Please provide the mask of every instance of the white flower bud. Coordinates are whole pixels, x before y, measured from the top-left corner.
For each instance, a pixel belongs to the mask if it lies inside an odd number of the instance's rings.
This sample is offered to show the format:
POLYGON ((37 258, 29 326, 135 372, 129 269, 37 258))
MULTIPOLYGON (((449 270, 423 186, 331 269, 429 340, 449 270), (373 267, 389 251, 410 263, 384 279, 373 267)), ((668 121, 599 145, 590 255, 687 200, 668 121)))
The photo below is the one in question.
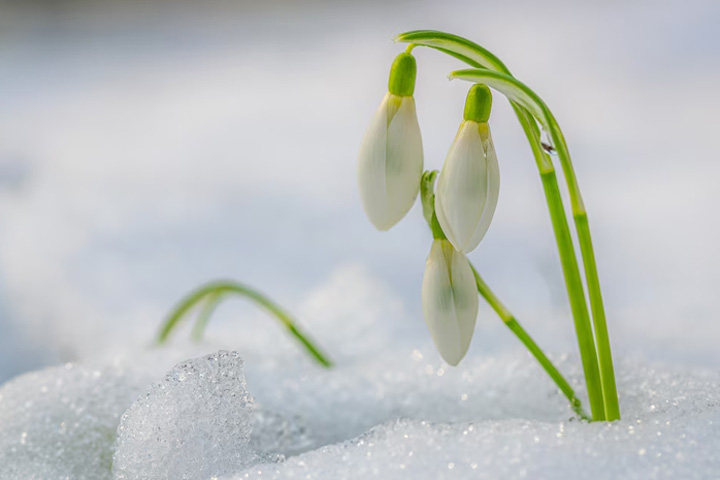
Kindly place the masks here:
POLYGON ((388 93, 384 98, 371 123, 361 144, 358 162, 358 173, 361 198, 364 209, 369 219, 378 230, 387 230, 403 218, 412 206, 418 193, 423 169, 423 158, 422 141, 416 111, 414 98, 410 96, 401 96, 388 93))
POLYGON ((478 312, 478 295, 474 276, 466 256, 456 251, 446 239, 435 239, 426 263, 422 287, 422 303, 425 320, 437 349, 447 363, 454 366, 460 362, 469 348, 475 325, 478 312))
POLYGON ((457 250, 466 254, 476 248, 488 230, 497 204, 499 192, 499 170, 495 151, 488 123, 465 120, 461 125, 454 141, 449 150, 438 180, 435 201, 435 211, 439 222, 448 239, 457 250))

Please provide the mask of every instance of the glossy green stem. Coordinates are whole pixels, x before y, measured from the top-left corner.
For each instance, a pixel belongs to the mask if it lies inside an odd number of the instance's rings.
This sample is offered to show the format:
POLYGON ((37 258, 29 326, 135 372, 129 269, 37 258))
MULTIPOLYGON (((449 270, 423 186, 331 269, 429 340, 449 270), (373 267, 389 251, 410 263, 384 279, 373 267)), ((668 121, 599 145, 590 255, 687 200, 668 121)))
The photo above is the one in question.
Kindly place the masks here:
POLYGON ((472 264, 471 268, 473 272, 479 294, 483 297, 503 321, 507 327, 511 330, 530 352, 568 400, 573 410, 584 420, 590 421, 591 419, 583 409, 581 402, 568 382, 532 338, 524 329, 513 315, 484 281, 472 264))
MULTIPOLYGON (((544 151, 540 141, 539 130, 534 119, 526 109, 513 103, 514 110, 530 144, 541 178, 556 241, 575 327, 579 350, 583 367, 593 420, 608 420, 605 402, 606 395, 595 343, 593 337, 591 323, 579 268, 554 168, 550 159, 544 151)), ((612 360, 610 356, 610 368, 612 368, 612 360)), ((613 379, 613 391, 615 391, 613 379)))
POLYGON ((170 334, 185 316, 198 302, 209 298, 211 303, 205 305, 210 305, 214 308, 212 297, 217 296, 221 297, 231 294, 238 295, 249 299, 264 308, 272 314, 320 365, 328 368, 333 365, 332 361, 312 342, 307 334, 303 333, 291 316, 284 309, 264 295, 251 287, 232 281, 218 281, 204 285, 193 291, 183 298, 171 312, 163 324, 157 338, 157 343, 161 344, 167 341, 170 334))
POLYGON ((599 279, 587 214, 564 136, 555 118, 548 110, 548 115, 551 126, 550 131, 551 137, 563 170, 572 206, 572 212, 582 256, 592 313, 603 391, 606 420, 611 421, 620 419, 620 411, 609 335, 599 279))
POLYGON ((542 182, 560 256, 562 269, 564 273, 570 306, 574 321, 577 339, 583 367, 585 373, 589 399, 594 420, 605 420, 604 403, 601 380, 595 345, 584 291, 573 244, 554 170, 541 173, 542 182))
POLYGON ((604 308, 590 232, 586 213, 573 215, 578 233, 580 247, 584 262, 595 331, 595 337, 598 353, 600 372, 602 381, 606 420, 611 421, 620 420, 620 410, 611 349, 604 308))

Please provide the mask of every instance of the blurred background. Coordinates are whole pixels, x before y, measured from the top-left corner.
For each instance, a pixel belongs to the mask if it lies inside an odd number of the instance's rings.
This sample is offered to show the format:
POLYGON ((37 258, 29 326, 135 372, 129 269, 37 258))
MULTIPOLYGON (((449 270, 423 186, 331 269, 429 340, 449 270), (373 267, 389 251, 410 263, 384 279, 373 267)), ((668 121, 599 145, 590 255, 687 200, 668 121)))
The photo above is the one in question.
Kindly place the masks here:
MULTIPOLYGON (((385 92, 390 62, 403 47, 390 41, 397 32, 429 28, 461 34, 489 48, 550 105, 567 137, 589 213, 614 349, 618 356, 718 367, 720 363, 720 322, 715 301, 720 290, 720 165, 718 151, 720 95, 720 3, 713 1, 497 2, 456 0, 444 2, 208 1, 0 2, 0 382, 29 369, 116 349, 148 345, 167 311, 187 290, 214 278, 231 278, 253 284, 298 315, 322 343, 347 334, 391 348, 396 338, 404 349, 429 342, 420 307, 420 283, 431 239, 417 203, 404 222, 387 233, 376 232, 364 216, 356 189, 356 152, 364 130, 385 92)), ((497 95, 491 121, 503 181, 494 225, 471 259, 540 345, 555 353, 577 351, 552 231, 533 157, 508 104, 497 95)), ((463 65, 432 50, 416 49, 419 68, 416 94, 427 168, 440 168, 460 121, 467 84, 446 81, 446 73, 463 65)), ((262 313, 240 301, 222 307, 209 332, 240 339, 272 338, 278 330, 262 313)), ((522 348, 484 305, 470 355, 485 355, 522 348)))

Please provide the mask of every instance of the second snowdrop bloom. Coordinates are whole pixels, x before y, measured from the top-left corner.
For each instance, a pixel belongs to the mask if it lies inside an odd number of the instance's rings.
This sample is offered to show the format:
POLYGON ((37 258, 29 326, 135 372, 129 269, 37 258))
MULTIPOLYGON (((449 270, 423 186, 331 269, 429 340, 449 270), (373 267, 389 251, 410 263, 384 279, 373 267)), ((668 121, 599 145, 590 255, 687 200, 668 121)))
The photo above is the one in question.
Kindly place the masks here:
POLYGON ((361 199, 365 212, 369 219, 378 230, 388 230, 406 215, 412 206, 418 194, 423 167, 423 157, 422 140, 413 97, 416 73, 416 65, 414 57, 408 53, 402 53, 395 59, 391 71, 388 90, 368 129, 361 144, 358 161, 358 174, 361 199))
POLYGON ((426 264, 422 287, 422 301, 424 317, 436 347, 444 360, 449 364, 455 366, 461 361, 469 348, 475 325, 478 312, 478 294, 473 273, 466 256, 457 251, 447 239, 434 239, 426 264))
POLYGON ((468 93, 463 121, 447 155, 438 180, 435 201, 435 209, 438 220, 447 238, 458 251, 467 253, 475 249, 487 232, 496 208, 499 194, 499 168, 488 122, 491 105, 491 93, 486 85, 474 85, 468 93))

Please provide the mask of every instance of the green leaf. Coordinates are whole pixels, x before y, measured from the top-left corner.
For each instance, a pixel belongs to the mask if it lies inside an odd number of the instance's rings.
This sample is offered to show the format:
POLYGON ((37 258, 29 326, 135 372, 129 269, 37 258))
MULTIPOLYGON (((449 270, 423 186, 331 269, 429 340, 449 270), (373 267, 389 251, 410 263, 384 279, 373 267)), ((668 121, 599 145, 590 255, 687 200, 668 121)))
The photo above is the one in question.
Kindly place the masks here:
POLYGON ((192 333, 196 338, 201 337, 210 315, 220 301, 231 294, 245 298, 262 307, 272 315, 304 349, 310 356, 322 366, 328 368, 332 367, 333 363, 328 357, 297 324, 293 317, 280 306, 264 294, 247 285, 237 282, 226 280, 220 280, 203 285, 187 294, 173 309, 163 323, 156 339, 158 345, 166 343, 171 333, 195 306, 204 301, 206 307, 201 313, 199 321, 201 325, 192 333))
POLYGON ((396 42, 411 43, 416 45, 420 45, 440 50, 462 60, 471 65, 477 67, 484 67, 491 70, 510 73, 506 66, 493 54, 479 45, 459 36, 443 32, 430 30, 416 30, 397 35, 394 39, 396 42))

